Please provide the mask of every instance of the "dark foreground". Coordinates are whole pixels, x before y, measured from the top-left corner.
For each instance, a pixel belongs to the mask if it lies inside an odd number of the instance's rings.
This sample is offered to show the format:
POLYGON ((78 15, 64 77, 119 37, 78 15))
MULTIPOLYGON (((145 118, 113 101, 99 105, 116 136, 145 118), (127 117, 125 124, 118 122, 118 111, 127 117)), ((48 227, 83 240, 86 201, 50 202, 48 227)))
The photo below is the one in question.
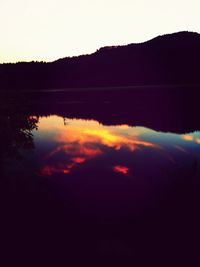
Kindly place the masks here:
POLYGON ((0 114, 2 143, 0 151, 1 177, 0 181, 1 215, 1 258, 15 265, 21 262, 26 265, 61 265, 124 266, 128 265, 145 266, 150 263, 159 266, 173 266, 185 263, 193 267, 193 261, 198 263, 199 242, 200 168, 200 122, 198 116, 199 88, 146 89, 133 91, 82 92, 77 95, 69 92, 14 95, 3 95, 0 114))

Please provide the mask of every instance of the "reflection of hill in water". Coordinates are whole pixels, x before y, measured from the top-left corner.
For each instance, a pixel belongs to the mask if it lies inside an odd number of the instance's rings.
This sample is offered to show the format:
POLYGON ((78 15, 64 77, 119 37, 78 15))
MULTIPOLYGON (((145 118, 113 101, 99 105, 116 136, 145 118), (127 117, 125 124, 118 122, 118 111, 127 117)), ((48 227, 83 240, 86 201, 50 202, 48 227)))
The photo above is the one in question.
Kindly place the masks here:
POLYGON ((33 148, 32 130, 37 128, 37 117, 56 114, 65 118, 72 118, 91 119, 96 120, 105 125, 115 125, 126 124, 132 126, 142 126, 164 132, 188 133, 200 129, 200 122, 197 116, 200 96, 199 87, 159 88, 153 88, 126 89, 125 88, 114 90, 96 90, 95 93, 89 90, 73 92, 57 91, 53 92, 31 93, 24 92, 20 94, 1 97, 1 104, 0 121, 2 130, 0 134, 2 142, 1 151, 1 155, 4 157, 12 154, 16 156, 20 149, 29 148, 33 148))
POLYGON ((162 88, 124 89, 112 91, 98 91, 94 92, 88 91, 72 93, 60 92, 47 92, 36 94, 32 92, 31 99, 35 99, 36 102, 30 106, 28 113, 38 115, 48 115, 56 114, 64 117, 90 119, 94 119, 97 120, 103 124, 112 125, 127 124, 131 126, 143 126, 165 132, 172 132, 183 133, 195 131, 200 129, 200 122, 197 116, 200 96, 200 87, 181 87, 179 88, 162 88))

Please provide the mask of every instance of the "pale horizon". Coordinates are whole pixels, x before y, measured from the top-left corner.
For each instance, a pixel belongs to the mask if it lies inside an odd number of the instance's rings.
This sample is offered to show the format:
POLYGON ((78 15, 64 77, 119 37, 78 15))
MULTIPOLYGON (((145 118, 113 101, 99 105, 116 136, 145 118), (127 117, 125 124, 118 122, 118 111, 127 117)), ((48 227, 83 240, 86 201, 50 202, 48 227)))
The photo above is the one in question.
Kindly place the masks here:
POLYGON ((50 62, 62 58, 94 53, 97 49, 105 46, 126 45, 132 43, 139 43, 147 41, 160 35, 168 34, 183 31, 200 32, 200 15, 199 17, 200 3, 198 0, 192 0, 189 2, 179 0, 175 1, 170 0, 166 3, 162 3, 158 0, 153 0, 150 2, 143 0, 123 0, 125 1, 103 0, 70 0, 66 1, 62 0, 39 0, 17 0, 1 0, 0 7, 1 43, 0 44, 0 63, 11 63, 29 61, 43 61, 50 62))

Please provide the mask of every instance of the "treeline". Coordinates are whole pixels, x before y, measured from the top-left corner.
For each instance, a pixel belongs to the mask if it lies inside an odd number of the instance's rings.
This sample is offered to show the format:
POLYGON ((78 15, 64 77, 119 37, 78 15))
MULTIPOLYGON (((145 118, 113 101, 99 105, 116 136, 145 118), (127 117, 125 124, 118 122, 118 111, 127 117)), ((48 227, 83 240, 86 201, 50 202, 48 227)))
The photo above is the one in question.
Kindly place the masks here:
POLYGON ((87 87, 129 86, 140 85, 182 84, 200 84, 200 77, 199 73, 200 63, 200 34, 189 32, 181 32, 179 33, 171 34, 157 37, 147 42, 139 44, 131 44, 126 46, 106 47, 99 49, 93 54, 76 57, 60 59, 54 62, 49 63, 39 62, 22 62, 15 64, 0 64, 0 89, 11 90, 29 89, 36 90, 41 89, 87 87))

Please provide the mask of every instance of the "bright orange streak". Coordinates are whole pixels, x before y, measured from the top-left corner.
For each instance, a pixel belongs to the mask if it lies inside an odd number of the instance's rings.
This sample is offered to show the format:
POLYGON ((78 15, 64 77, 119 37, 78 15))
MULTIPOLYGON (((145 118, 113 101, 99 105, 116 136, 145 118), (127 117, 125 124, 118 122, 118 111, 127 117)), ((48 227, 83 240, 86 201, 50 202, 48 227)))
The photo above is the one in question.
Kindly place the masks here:
POLYGON ((114 166, 113 169, 115 172, 121 173, 125 175, 129 172, 129 168, 125 167, 126 166, 116 165, 118 166, 114 166))
POLYGON ((123 129, 128 129, 130 127, 126 124, 123 124, 116 127, 123 129))
POLYGON ((74 157, 76 158, 72 158, 71 160, 76 163, 83 163, 87 160, 85 158, 81 157, 74 157))
POLYGON ((198 144, 200 144, 200 138, 194 138, 193 136, 189 135, 183 135, 182 138, 187 141, 193 141, 197 143, 198 144))
POLYGON ((84 155, 88 157, 94 157, 103 153, 102 152, 99 148, 89 148, 82 146, 80 146, 80 154, 84 155))
POLYGON ((193 137, 190 135, 183 135, 183 139, 187 141, 193 141, 193 137))
MULTIPOLYGON (((94 125, 94 128, 86 128, 72 127, 68 129, 68 131, 67 132, 65 128, 62 132, 62 133, 57 136, 56 135, 56 140, 63 143, 64 142, 69 143, 78 142, 81 148, 82 146, 86 151, 86 147, 85 144, 88 143, 94 143, 94 144, 98 143, 115 149, 115 150, 119 150, 124 146, 133 151, 141 146, 154 148, 159 147, 159 146, 151 142, 145 141, 138 139, 139 135, 135 134, 134 136, 130 135, 131 136, 124 136, 123 134, 116 132, 112 129, 106 128, 97 128, 96 129, 94 125)), ((88 154, 93 151, 88 152, 88 154)), ((94 147, 92 150, 94 151, 94 147)))
POLYGON ((107 130, 101 129, 88 129, 84 131, 84 134, 89 134, 89 135, 101 138, 106 144, 107 141, 108 145, 110 143, 116 142, 120 139, 119 138, 118 136, 113 134, 107 130))
POLYGON ((114 147, 117 150, 119 150, 123 145, 128 146, 131 151, 135 150, 136 146, 139 145, 147 147, 155 147, 156 145, 152 143, 140 140, 135 137, 137 136, 131 137, 122 136, 116 133, 114 133, 111 131, 103 129, 88 129, 84 131, 86 141, 88 138, 88 137, 91 138, 91 136, 95 138, 99 138, 100 139, 96 139, 96 142, 100 141, 99 142, 110 147, 114 147))
POLYGON ((197 138, 195 139, 196 143, 200 144, 200 138, 197 138))

